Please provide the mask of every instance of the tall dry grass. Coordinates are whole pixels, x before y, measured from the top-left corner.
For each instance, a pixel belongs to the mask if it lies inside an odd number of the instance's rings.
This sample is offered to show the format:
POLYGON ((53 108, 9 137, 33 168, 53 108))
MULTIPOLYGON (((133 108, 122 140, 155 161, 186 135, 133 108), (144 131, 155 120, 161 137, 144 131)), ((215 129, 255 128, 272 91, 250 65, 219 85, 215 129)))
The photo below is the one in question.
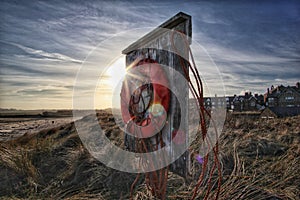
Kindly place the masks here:
MULTIPOLYGON (((27 135, 10 142, 0 143, 0 199, 128 199, 131 184, 135 178, 135 174, 129 174, 110 169, 90 156, 81 143, 73 124, 68 124, 54 129, 46 130, 38 134, 27 135)), ((229 116, 220 139, 220 152, 219 157, 222 162, 223 175, 220 200, 241 199, 298 200, 300 195, 300 176, 298 172, 300 164, 300 130, 299 126, 300 116, 269 120, 261 119, 236 118, 229 116)), ((168 178, 167 199, 189 199, 201 170, 201 165, 193 160, 192 175, 188 181, 170 172, 168 178)), ((140 180, 134 194, 134 199, 155 199, 144 183, 140 180)), ((117 143, 121 145, 120 140, 117 136, 117 129, 111 130, 116 125, 110 120, 110 114, 101 114, 101 119, 107 126, 112 134, 112 138, 117 138, 117 143)), ((212 191, 208 199, 212 199, 216 188, 216 174, 214 174, 212 191)), ((199 191, 204 191, 207 185, 203 184, 199 191)), ((202 199, 204 194, 199 192, 198 199, 202 199)), ((212 162, 210 157, 209 168, 212 162)))

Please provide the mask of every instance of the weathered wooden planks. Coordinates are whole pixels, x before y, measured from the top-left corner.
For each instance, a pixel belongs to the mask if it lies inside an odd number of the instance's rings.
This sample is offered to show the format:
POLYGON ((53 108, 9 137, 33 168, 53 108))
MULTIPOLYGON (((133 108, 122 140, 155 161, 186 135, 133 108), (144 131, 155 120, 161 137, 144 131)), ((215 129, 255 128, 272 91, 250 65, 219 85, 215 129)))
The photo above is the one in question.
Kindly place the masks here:
MULTIPOLYGON (((188 58, 188 54, 186 51, 186 44, 180 34, 173 34, 169 30, 179 31, 187 36, 188 42, 187 46, 191 44, 192 29, 191 20, 191 16, 181 12, 176 15, 149 33, 132 44, 121 52, 126 55, 126 68, 139 57, 141 56, 155 60, 158 63, 173 68, 184 76, 184 73, 181 62, 182 58, 187 62, 188 58), (175 45, 176 49, 175 52, 172 45, 175 45), (182 57, 178 56, 178 53, 182 57)), ((169 153, 169 156, 174 156, 176 149, 171 142, 172 138, 172 130, 178 130, 181 126, 181 130, 185 133, 185 147, 187 150, 188 138, 188 110, 189 91, 187 82, 181 83, 183 82, 177 80, 171 73, 169 82, 173 91, 175 90, 180 96, 175 96, 173 92, 171 95, 171 102, 166 124, 163 130, 163 138, 166 143, 171 146, 169 153), (178 98, 182 98, 183 105, 179 105, 178 98), (182 117, 183 124, 180 123, 182 117)), ((190 168, 190 159, 189 154, 187 151, 170 166, 170 170, 184 177, 188 176, 190 168)), ((125 140, 125 144, 129 150, 134 151, 135 138, 126 134, 125 140)))

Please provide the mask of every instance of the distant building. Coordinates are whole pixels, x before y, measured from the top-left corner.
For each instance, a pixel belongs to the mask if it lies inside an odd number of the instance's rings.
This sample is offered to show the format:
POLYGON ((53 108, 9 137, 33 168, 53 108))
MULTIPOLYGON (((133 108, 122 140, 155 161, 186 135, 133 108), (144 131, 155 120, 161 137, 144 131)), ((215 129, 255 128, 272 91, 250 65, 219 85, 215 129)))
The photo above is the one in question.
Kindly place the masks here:
POLYGON ((263 96, 261 95, 256 94, 253 96, 251 92, 246 92, 245 95, 235 95, 232 97, 228 97, 228 104, 227 108, 232 110, 241 112, 242 111, 255 111, 260 110, 264 108, 263 96))
POLYGON ((226 106, 227 110, 233 110, 234 108, 233 101, 236 95, 232 96, 227 96, 226 99, 226 106))
POLYGON ((204 107, 207 109, 211 109, 212 106, 211 99, 210 97, 204 97, 204 107))
MULTIPOLYGON (((204 106, 205 108, 209 110, 217 108, 226 108, 226 97, 205 97, 203 98, 204 106)), ((189 103, 191 108, 193 109, 197 108, 197 101, 194 99, 189 99, 189 103)))
POLYGON ((294 86, 284 86, 282 85, 275 87, 272 84, 271 88, 267 88, 267 92, 264 95, 264 101, 266 106, 279 117, 290 116, 299 115, 300 113, 300 86, 299 82, 294 86))
MULTIPOLYGON (((261 116, 279 117, 299 115, 300 113, 300 84, 299 82, 294 86, 288 86, 286 87, 282 85, 275 87, 271 86, 264 95, 260 94, 252 94, 251 92, 247 92, 243 95, 238 95, 222 97, 206 97, 203 99, 204 103, 204 107, 209 110, 216 108, 227 108, 225 109, 238 112, 249 111, 264 111, 261 116)), ((192 110, 197 108, 197 104, 195 99, 190 99, 190 105, 192 110)))
POLYGON ((276 87, 276 88, 272 85, 270 89, 268 88, 267 87, 267 91, 264 95, 265 106, 266 105, 268 107, 300 107, 300 93, 299 82, 295 85, 297 86, 288 86, 286 87, 282 85, 276 87))
POLYGON ((264 102, 264 95, 260 94, 261 95, 255 94, 255 98, 257 99, 257 103, 259 106, 258 105, 259 109, 264 108, 265 103, 264 102))

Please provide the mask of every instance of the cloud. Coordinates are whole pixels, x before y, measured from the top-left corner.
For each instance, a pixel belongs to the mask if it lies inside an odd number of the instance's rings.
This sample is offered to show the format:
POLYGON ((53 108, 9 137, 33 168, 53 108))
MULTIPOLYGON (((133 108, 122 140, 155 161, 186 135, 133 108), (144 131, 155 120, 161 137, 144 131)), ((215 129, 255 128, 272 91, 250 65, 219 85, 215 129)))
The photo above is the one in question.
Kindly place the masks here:
MULTIPOLYGON (((42 50, 37 50, 29 47, 23 46, 23 45, 10 42, 10 43, 6 43, 8 44, 13 45, 21 49, 25 52, 29 54, 31 56, 39 58, 45 58, 53 61, 57 61, 72 62, 81 64, 83 62, 80 60, 78 60, 62 54, 58 53, 52 53, 46 52, 42 50)), ((5 43, 7 42, 3 41, 0 41, 1 42, 5 43)))
MULTIPOLYGON (((193 40, 199 42, 209 53, 217 65, 224 81, 227 95, 237 93, 243 90, 255 90, 262 93, 269 84, 292 84, 299 79, 300 25, 300 4, 296 2, 249 2, 243 1, 217 2, 187 2, 179 1, 128 1, 124 2, 116 1, 71 1, 40 1, 26 2, 0 1, 0 15, 1 19, 0 28, 1 41, 0 58, 0 98, 1 106, 30 107, 40 107, 50 105, 54 107, 71 107, 73 86, 77 72, 80 68, 82 62, 96 46, 97 50, 89 59, 96 61, 83 63, 89 69, 83 77, 85 84, 78 87, 82 91, 82 95, 90 94, 93 89, 91 78, 106 67, 113 55, 121 54, 121 51, 128 42, 141 36, 131 31, 128 37, 124 37, 119 41, 115 40, 109 44, 109 39, 122 32, 137 28, 153 27, 159 25, 177 12, 182 11, 192 15, 193 25, 193 40), (30 102, 43 97, 45 103, 38 105, 30 102), (28 99, 25 106, 19 99, 28 99), (101 56, 109 60, 96 59, 101 56)), ((216 81, 215 71, 207 65, 202 73, 210 84, 216 81)), ((201 64, 203 57, 195 52, 195 57, 201 64)), ((106 89, 103 93, 108 94, 110 90, 106 89)))
POLYGON ((62 93, 62 92, 56 89, 25 89, 21 90, 18 90, 17 93, 23 95, 27 96, 28 95, 34 96, 39 95, 48 95, 46 96, 61 95, 62 93))

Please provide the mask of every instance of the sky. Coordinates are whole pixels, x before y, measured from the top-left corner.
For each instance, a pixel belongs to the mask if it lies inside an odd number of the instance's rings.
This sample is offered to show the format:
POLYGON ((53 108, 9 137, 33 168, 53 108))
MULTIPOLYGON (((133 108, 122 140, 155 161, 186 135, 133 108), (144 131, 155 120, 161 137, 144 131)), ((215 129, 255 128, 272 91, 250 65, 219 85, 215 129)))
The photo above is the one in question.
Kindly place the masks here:
MULTIPOLYGON (((1 0, 0 8, 0 108, 37 109, 55 109, 72 108, 73 90, 79 70, 85 67, 89 69, 89 73, 83 75, 88 83, 90 74, 100 73, 103 79, 98 83, 104 88, 100 96, 105 100, 96 106, 100 108, 110 107, 111 95, 109 84, 113 81, 110 76, 115 75, 119 77, 120 70, 103 72, 108 67, 116 64, 120 68, 125 62, 121 52, 130 43, 179 12, 184 12, 192 16, 192 38, 194 42, 200 44, 214 61, 223 80, 226 95, 240 94, 247 91, 263 93, 272 85, 293 85, 300 80, 300 1, 294 1, 91 1, 23 1, 1 0), (98 57, 106 58, 105 62, 96 62, 98 57), (130 35, 128 40, 124 35, 130 35), (136 30, 137 34, 131 34, 136 30)), ((82 97, 88 94, 92 87, 88 85, 79 87, 82 97)))

